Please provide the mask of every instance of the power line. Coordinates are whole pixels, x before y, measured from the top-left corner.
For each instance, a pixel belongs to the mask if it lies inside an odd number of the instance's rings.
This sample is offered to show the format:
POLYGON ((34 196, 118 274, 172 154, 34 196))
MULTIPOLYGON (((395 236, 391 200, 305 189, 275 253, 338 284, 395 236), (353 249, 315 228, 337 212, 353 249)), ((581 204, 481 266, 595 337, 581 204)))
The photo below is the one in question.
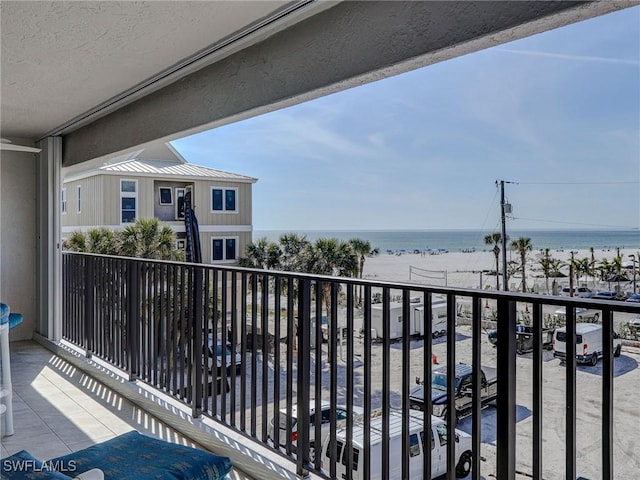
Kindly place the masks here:
POLYGON ((640 181, 609 181, 605 182, 508 182, 508 183, 524 185, 607 185, 630 184, 640 184, 640 181))

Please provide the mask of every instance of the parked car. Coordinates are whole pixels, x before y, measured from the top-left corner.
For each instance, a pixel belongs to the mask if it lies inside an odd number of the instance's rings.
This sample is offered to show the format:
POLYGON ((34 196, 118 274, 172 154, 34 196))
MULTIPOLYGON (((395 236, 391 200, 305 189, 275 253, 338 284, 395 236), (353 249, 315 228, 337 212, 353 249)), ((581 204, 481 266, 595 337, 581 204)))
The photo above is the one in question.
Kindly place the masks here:
MULTIPOLYGON (((598 321, 600 316, 600 310, 581 308, 576 308, 576 320, 580 322, 592 322, 594 323, 598 321)), ((560 308, 555 310, 553 316, 556 321, 561 321, 566 322, 566 313, 565 308, 560 308)))
MULTIPOLYGON (((309 411, 310 418, 309 437, 310 448, 309 455, 310 460, 314 462, 315 456, 315 449, 320 447, 325 437, 328 436, 330 427, 331 403, 322 401, 320 414, 318 416, 315 411, 315 400, 311 400, 309 411), (315 435, 315 423, 320 420, 321 430, 321 438, 316 442, 315 435)), ((287 443, 287 408, 281 408, 279 416, 279 443, 281 447, 286 447, 287 443)), ((298 427, 298 409, 296 405, 293 405, 290 419, 291 437, 291 445, 293 449, 297 445, 298 427)), ((347 407, 343 405, 338 405, 335 409, 337 429, 342 427, 349 415, 347 407)), ((268 430, 268 439, 275 444, 275 419, 271 419, 268 430)), ((353 406, 353 413, 355 418, 359 418, 363 415, 364 411, 361 407, 353 406)))
POLYGON ((640 329, 640 316, 629 320, 628 325, 631 327, 635 328, 640 329))
POLYGON ((592 298, 597 299, 614 300, 618 298, 618 294, 616 292, 606 291, 599 291, 594 294, 592 298))
POLYGON ((209 332, 208 339, 208 345, 210 358, 216 357, 217 376, 220 376, 222 372, 222 358, 224 355, 224 361, 226 369, 227 375, 231 375, 233 374, 237 375, 241 372, 242 358, 241 354, 237 351, 236 351, 234 359, 231 348, 227 345, 223 345, 218 341, 214 347, 213 343, 213 334, 209 332))
POLYGON ((636 293, 631 295, 626 299, 627 302, 631 302, 640 303, 640 293, 636 293))
MULTIPOLYGON (((579 363, 589 363, 595 367, 599 358, 603 356, 602 326, 598 324, 588 323, 576 323, 576 361, 579 363)), ((566 359, 566 345, 567 339, 566 326, 556 329, 553 340, 554 358, 560 358, 561 362, 566 359)), ((621 353, 621 341, 619 336, 614 330, 612 348, 614 357, 619 357, 621 353)))
POLYGON ((571 289, 568 287, 564 287, 561 292, 561 296, 570 296, 586 298, 590 298, 594 296, 595 292, 586 287, 573 287, 573 295, 571 295, 571 289))

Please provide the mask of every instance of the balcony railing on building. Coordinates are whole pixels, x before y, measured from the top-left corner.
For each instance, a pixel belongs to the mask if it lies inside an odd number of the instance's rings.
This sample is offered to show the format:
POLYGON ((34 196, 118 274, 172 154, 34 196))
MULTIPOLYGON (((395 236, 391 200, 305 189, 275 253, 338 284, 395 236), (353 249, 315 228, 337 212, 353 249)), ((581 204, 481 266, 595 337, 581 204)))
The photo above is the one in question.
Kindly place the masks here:
MULTIPOLYGON (((431 320, 435 306, 446 302, 446 335, 436 341, 445 342, 446 354, 438 361, 447 365, 446 437, 456 439, 455 366, 463 356, 472 367, 471 408, 467 424, 471 439, 470 478, 477 479, 491 472, 501 479, 515 478, 517 471, 538 479, 548 467, 543 454, 543 380, 544 332, 550 309, 566 308, 566 339, 576 339, 576 308, 596 308, 600 313, 603 341, 601 406, 599 475, 604 479, 614 479, 613 395, 614 391, 613 316, 639 312, 638 306, 618 302, 415 285, 260 270, 135 259, 64 252, 63 257, 63 338, 129 373, 130 379, 144 382, 189 405, 195 417, 205 415, 295 461, 298 475, 311 470, 331 478, 431 478, 439 467, 428 453, 428 437, 416 446, 411 434, 420 421, 424 432, 431 432, 431 416, 412 412, 409 397, 417 378, 430 379, 434 368, 434 342, 425 340, 439 335, 431 320), (525 452, 520 445, 516 456, 518 323, 528 322, 531 367, 527 372, 531 390, 531 434, 525 452), (487 449, 481 438, 488 426, 483 422, 481 368, 485 359, 487 320, 496 329, 497 396, 495 402, 495 451, 487 449), (327 402, 331 407, 322 422, 319 413, 327 402)), ((567 341, 564 428, 562 478, 577 478, 576 451, 577 445, 576 342, 567 341)), ((460 469, 455 442, 448 442, 443 460, 447 479, 455 478, 460 469)), ((426 383, 423 411, 433 411, 426 383)))

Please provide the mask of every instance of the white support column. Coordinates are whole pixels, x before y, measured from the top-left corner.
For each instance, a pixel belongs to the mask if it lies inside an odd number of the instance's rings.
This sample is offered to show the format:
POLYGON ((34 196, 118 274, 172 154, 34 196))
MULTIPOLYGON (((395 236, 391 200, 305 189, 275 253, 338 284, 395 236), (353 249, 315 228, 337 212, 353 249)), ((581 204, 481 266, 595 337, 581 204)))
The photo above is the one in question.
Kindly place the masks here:
POLYGON ((38 311, 37 332, 56 343, 61 339, 62 330, 61 307, 61 284, 62 280, 61 265, 61 238, 60 205, 62 150, 62 137, 49 137, 39 142, 38 146, 42 149, 37 163, 37 177, 38 243, 37 247, 38 291, 38 311))

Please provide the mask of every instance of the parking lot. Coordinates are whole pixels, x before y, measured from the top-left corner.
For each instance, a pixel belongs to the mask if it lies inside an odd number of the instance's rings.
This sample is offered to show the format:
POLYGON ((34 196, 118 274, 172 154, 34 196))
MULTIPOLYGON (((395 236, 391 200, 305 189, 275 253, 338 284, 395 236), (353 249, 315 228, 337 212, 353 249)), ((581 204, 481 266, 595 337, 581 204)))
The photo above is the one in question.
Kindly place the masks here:
MULTIPOLYGON (((636 478, 640 469, 640 457, 637 452, 640 441, 640 403, 637 399, 640 391, 640 350, 626 342, 619 358, 614 360, 614 466, 615 478, 626 479, 636 478)), ((602 360, 595 366, 579 365, 576 380, 577 404, 576 421, 576 462, 578 475, 590 480, 601 478, 601 438, 602 360)), ((543 447, 543 479, 565 479, 565 368, 549 349, 543 352, 543 447)), ((532 473, 533 402, 532 397, 532 354, 526 353, 517 356, 516 468, 522 478, 528 478, 532 473)), ((481 456, 481 472, 484 479, 496 474, 496 410, 490 406, 482 410, 481 456)), ((391 379, 391 405, 400 409, 402 397, 402 341, 391 343, 390 353, 391 379)), ((383 345, 373 342, 371 358, 372 391, 371 396, 373 408, 381 408, 383 345)), ((363 358, 364 344, 357 337, 354 341, 354 404, 362 407, 364 399, 363 384, 364 368, 363 358)), ((460 324, 456 329, 456 362, 471 363, 471 327, 460 324)), ((410 378, 422 377, 424 339, 413 338, 410 343, 410 378)), ((338 364, 334 367, 338 377, 338 401, 344 405, 346 389, 346 346, 337 347, 338 364)), ((482 365, 496 366, 497 349, 482 334, 482 365)), ((329 369, 325 343, 321 357, 323 364, 323 382, 322 400, 329 400, 329 369)), ((446 338, 433 339, 433 351, 440 366, 446 363, 446 338)), ((459 429, 471 434, 471 417, 460 419, 459 429)), ((614 329, 628 321, 626 315, 614 317, 614 329)), ((273 407, 270 403, 268 415, 272 416, 273 407)), ((286 405, 281 398, 280 409, 286 405)), ((281 345, 282 354, 287 346, 281 345)), ((281 368, 286 368, 283 360, 281 368)))

